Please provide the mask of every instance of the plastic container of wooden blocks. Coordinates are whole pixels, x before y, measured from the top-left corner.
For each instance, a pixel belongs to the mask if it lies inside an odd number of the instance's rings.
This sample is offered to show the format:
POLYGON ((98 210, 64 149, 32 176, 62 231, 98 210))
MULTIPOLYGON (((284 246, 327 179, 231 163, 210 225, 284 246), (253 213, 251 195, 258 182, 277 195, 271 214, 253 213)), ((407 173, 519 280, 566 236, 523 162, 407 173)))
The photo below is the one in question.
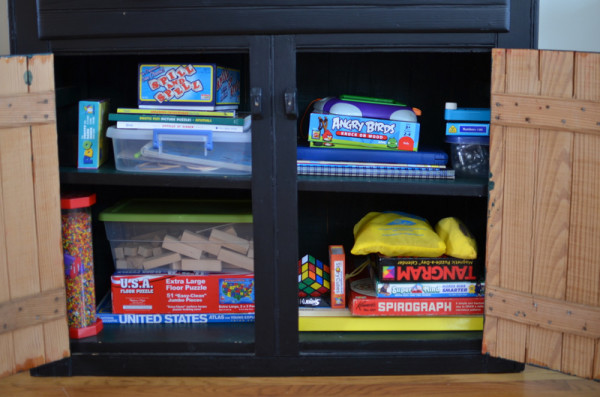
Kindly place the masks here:
POLYGON ((253 235, 251 205, 250 201, 228 200, 183 200, 133 199, 122 202, 101 212, 98 218, 104 222, 107 237, 110 243, 116 270, 155 273, 179 271, 190 272, 254 272, 253 251, 253 235))

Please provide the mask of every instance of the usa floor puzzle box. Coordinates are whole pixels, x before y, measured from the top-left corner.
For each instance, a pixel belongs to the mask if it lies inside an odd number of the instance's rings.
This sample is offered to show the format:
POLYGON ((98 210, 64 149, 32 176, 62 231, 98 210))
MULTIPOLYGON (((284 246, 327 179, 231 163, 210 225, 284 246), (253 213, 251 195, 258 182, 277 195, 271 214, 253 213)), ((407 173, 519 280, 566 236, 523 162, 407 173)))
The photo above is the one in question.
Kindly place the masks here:
POLYGON ((249 313, 254 312, 255 305, 254 294, 254 274, 236 274, 222 273, 200 274, 183 274, 175 272, 150 274, 146 273, 116 272, 111 278, 112 305, 113 313, 118 314, 130 314, 152 313, 161 314, 210 313, 214 314, 225 313, 249 313))

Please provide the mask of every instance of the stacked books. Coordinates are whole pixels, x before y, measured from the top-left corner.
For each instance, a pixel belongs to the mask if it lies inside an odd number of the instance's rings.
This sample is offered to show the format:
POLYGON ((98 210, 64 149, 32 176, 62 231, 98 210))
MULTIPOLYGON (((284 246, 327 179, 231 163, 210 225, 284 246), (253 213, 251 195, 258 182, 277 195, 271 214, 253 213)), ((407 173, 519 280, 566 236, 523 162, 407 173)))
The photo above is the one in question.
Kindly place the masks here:
POLYGON ((400 178, 437 179, 454 179, 454 170, 447 168, 448 156, 444 151, 437 149, 431 149, 420 151, 395 151, 364 149, 312 147, 297 146, 297 175, 319 175, 357 177, 400 178))
POLYGON ((310 117, 308 132, 309 147, 298 147, 297 166, 297 175, 306 175, 381 178, 454 179, 454 170, 447 169, 448 155, 440 150, 419 150, 419 141, 420 125, 417 121, 417 116, 421 115, 421 111, 388 99, 362 97, 343 95, 338 98, 324 98, 316 103, 310 117))
POLYGON ((445 256, 434 258, 404 257, 388 257, 378 254, 371 254, 370 277, 356 280, 350 284, 350 301, 349 308, 353 315, 366 316, 482 316, 484 307, 484 288, 477 260, 462 259, 445 256))
POLYGON ((116 168, 123 171, 146 172, 182 172, 228 174, 249 174, 251 170, 251 116, 237 113, 240 100, 240 74, 238 70, 225 68, 212 64, 191 64, 177 65, 143 64, 139 66, 138 108, 118 108, 116 113, 110 113, 107 120, 116 123, 109 128, 108 136, 113 138, 116 168))

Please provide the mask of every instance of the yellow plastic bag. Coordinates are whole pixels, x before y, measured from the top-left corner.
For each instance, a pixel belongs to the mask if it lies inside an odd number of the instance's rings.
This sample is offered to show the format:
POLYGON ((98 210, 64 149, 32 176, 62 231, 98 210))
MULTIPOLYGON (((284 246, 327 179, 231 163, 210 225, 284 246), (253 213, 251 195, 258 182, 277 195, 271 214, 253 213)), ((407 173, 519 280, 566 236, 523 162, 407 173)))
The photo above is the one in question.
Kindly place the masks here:
POLYGON ((462 259, 477 259, 477 246, 474 238, 464 223, 455 217, 448 217, 443 219, 442 219, 436 224, 435 229, 439 236, 446 243, 446 255, 462 259))
POLYGON ((400 212, 369 212, 353 227, 355 242, 351 251, 352 255, 366 255, 372 253, 380 253, 387 256, 437 257, 443 255, 447 249, 444 242, 433 229, 427 220, 416 216, 400 212))

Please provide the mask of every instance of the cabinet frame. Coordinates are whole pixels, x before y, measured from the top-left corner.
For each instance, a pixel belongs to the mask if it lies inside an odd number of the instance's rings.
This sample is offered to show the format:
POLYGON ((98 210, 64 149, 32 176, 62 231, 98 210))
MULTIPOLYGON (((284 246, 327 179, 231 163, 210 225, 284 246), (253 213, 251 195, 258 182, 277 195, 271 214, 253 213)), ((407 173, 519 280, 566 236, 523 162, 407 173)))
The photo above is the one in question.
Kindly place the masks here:
MULTIPOLYGON (((34 375, 222 375, 239 376, 262 375, 353 375, 521 371, 522 364, 481 355, 481 332, 424 333, 397 335, 386 333, 298 333, 296 266, 282 266, 298 260, 298 191, 367 192, 358 181, 331 177, 327 182, 306 177, 295 177, 296 115, 285 108, 285 94, 295 94, 296 54, 303 51, 392 51, 487 52, 499 46, 532 48, 536 41, 535 24, 537 1, 511 2, 508 14, 487 27, 431 23, 421 19, 421 25, 396 28, 384 24, 377 26, 355 25, 351 28, 338 26, 313 30, 295 25, 282 26, 263 17, 259 20, 267 24, 257 28, 241 24, 236 28, 200 28, 195 31, 171 30, 172 24, 158 31, 139 30, 128 32, 117 24, 106 31, 85 23, 86 17, 72 27, 61 27, 62 16, 46 6, 60 6, 71 2, 43 1, 37 10, 35 0, 11 1, 11 53, 50 51, 58 55, 108 55, 136 53, 248 52, 250 87, 260 91, 260 111, 253 109, 253 174, 251 178, 202 178, 146 176, 136 177, 99 173, 91 177, 68 168, 61 168, 61 184, 77 186, 152 186, 173 186, 192 189, 218 188, 251 190, 256 241, 256 319, 253 342, 246 340, 235 346, 247 331, 232 331, 231 340, 206 351, 197 351, 200 346, 178 341, 173 345, 150 342, 128 351, 124 343, 114 340, 105 351, 96 341, 71 341, 72 357, 31 370, 34 375), (329 342, 333 334, 338 342, 329 342)), ((375 181, 371 185, 393 194, 413 194, 487 197, 487 186, 473 181, 391 183, 375 181)), ((460 12, 466 6, 481 2, 465 0, 453 2, 452 12, 460 12)), ((88 12, 81 3, 70 16, 88 12)), ((331 12, 340 10, 336 2, 331 2, 331 12)), ((508 1, 488 1, 502 7, 508 1)), ((351 7, 341 12, 341 19, 351 11, 351 7)), ((114 2, 107 2, 103 7, 110 8, 114 2)), ((435 1, 423 1, 430 6, 435 1)))

